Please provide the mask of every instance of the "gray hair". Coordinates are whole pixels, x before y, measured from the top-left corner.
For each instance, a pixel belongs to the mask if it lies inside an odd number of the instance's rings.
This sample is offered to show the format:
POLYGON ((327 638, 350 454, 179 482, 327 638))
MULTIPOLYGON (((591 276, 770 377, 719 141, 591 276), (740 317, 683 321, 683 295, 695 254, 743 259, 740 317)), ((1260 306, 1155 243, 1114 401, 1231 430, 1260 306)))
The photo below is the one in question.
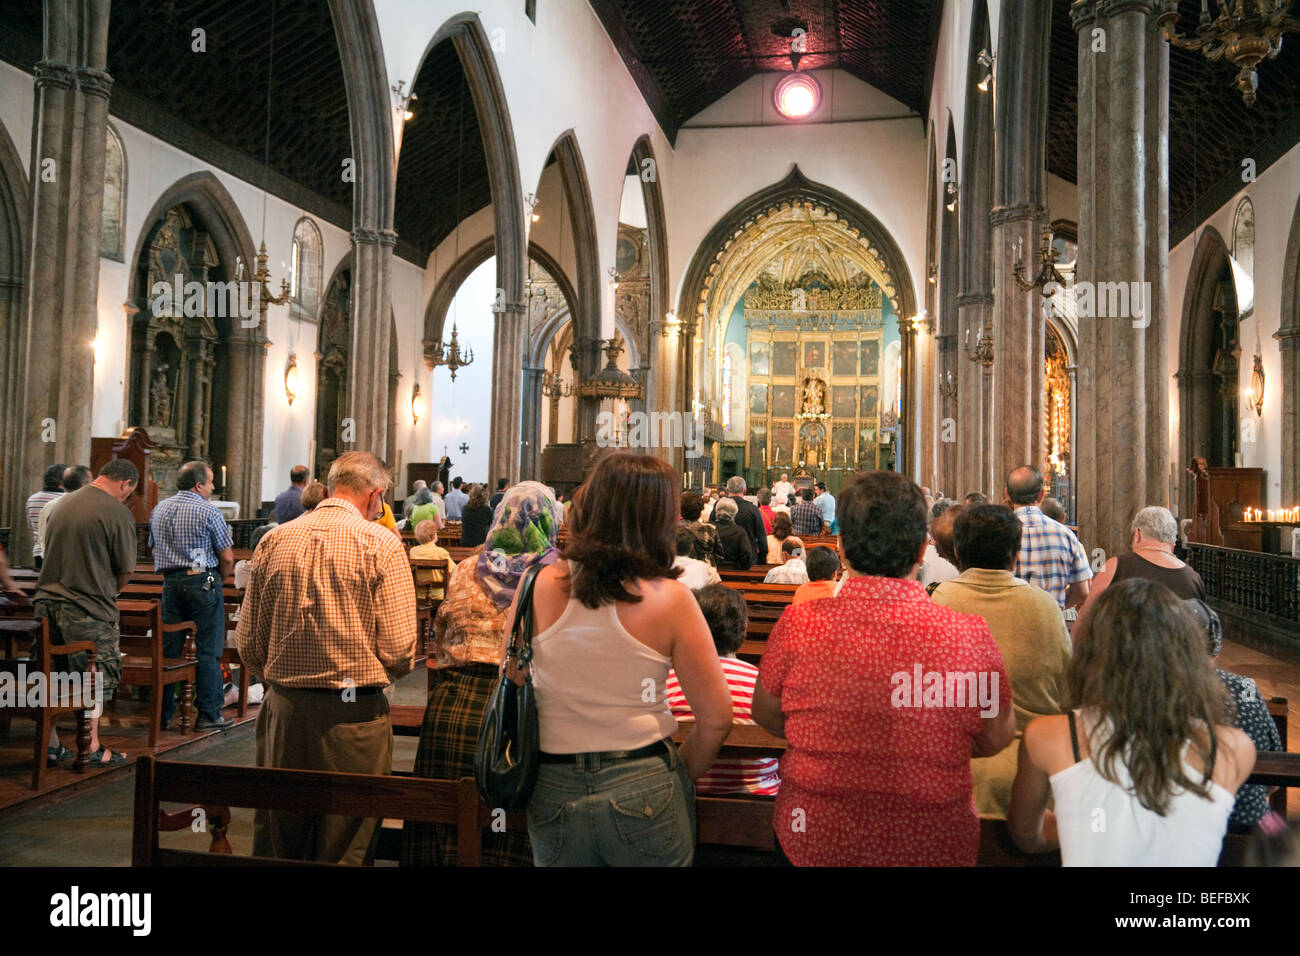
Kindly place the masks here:
POLYGON ((412 492, 417 492, 427 487, 427 483, 422 479, 418 479, 413 483, 412 492))
POLYGON ((434 493, 441 495, 444 491, 444 486, 441 481, 436 481, 433 486, 434 493))
POLYGON ((726 491, 728 495, 738 495, 743 494, 746 490, 746 484, 745 480, 742 476, 736 475, 728 479, 726 483, 726 491))
POLYGON ((387 469, 381 460, 367 452, 353 451, 342 454, 334 461, 329 470, 326 483, 331 497, 338 488, 345 488, 360 494, 368 494, 376 489, 387 490, 391 482, 387 469))
POLYGON ((1149 506, 1139 511, 1133 521, 1132 528, 1141 531, 1144 536, 1171 545, 1177 541, 1178 529, 1177 523, 1169 510, 1160 506, 1149 506))
POLYGON ((734 521, 739 509, 735 501, 730 498, 722 498, 715 504, 712 516, 716 519, 724 517, 734 521))

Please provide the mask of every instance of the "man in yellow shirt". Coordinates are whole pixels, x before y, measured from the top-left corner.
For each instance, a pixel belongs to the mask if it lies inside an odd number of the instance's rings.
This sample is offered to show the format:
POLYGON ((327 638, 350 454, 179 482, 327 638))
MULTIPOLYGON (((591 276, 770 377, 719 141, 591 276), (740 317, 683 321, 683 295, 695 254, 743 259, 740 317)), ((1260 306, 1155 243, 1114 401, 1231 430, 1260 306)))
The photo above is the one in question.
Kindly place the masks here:
POLYGON ((393 511, 390 505, 385 500, 382 504, 382 512, 374 521, 389 530, 400 539, 402 534, 397 527, 393 511))

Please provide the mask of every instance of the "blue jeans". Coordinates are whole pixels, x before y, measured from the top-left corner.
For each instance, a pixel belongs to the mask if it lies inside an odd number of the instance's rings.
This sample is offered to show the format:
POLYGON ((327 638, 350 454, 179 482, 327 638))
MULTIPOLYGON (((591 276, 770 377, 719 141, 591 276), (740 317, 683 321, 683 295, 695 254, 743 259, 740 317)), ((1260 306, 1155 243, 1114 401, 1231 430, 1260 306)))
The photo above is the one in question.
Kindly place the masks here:
MULTIPOLYGON (((221 580, 214 571, 200 574, 171 574, 164 579, 162 599, 162 620, 169 624, 190 620, 198 626, 195 640, 197 654, 195 704, 199 716, 209 720, 220 719, 224 695, 221 674, 220 659, 224 651, 226 635, 225 614, 221 580)), ((182 655, 185 633, 180 632, 166 635, 163 646, 165 658, 178 658, 182 655)), ((162 721, 166 725, 176 712, 175 684, 163 688, 162 721)))
POLYGON ((671 753, 640 759, 601 763, 598 759, 584 757, 582 763, 542 763, 528 810, 528 827, 536 866, 691 866, 695 843, 695 787, 674 747, 671 753))

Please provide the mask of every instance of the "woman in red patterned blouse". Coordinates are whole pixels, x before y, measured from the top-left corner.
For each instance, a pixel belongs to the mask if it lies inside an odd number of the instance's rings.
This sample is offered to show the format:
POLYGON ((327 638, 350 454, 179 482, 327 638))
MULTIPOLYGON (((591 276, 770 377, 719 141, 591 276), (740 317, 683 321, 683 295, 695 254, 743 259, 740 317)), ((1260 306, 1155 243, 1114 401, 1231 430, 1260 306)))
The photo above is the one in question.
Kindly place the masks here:
POLYGON ((789 739, 773 816, 779 855, 796 865, 974 865, 979 849, 979 822, 973 805, 970 758, 996 754, 1014 740, 1015 726, 1010 686, 999 650, 984 620, 934 605, 914 578, 927 544, 925 500, 919 487, 895 472, 866 472, 841 493, 837 507, 842 552, 848 561, 847 579, 838 596, 788 608, 770 635, 753 701, 753 719, 768 730, 789 739))

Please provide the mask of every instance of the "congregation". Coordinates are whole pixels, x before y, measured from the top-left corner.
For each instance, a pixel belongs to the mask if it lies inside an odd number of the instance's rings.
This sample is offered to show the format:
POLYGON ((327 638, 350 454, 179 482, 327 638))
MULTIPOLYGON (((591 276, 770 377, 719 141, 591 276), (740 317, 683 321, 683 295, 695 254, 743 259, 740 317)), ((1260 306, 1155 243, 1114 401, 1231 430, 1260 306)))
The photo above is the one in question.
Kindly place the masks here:
MULTIPOLYGON (((980 849, 980 820, 1001 820, 1024 853, 1059 849, 1064 865, 1215 865, 1225 833, 1249 833, 1270 822, 1268 787, 1247 784, 1258 751, 1282 750, 1282 741, 1252 681, 1214 667, 1223 632, 1198 573, 1181 560, 1177 523, 1164 507, 1145 507, 1132 518, 1130 549, 1095 574, 1075 530, 1053 517, 1043 474, 1028 465, 1007 474, 1001 505, 970 495, 961 505, 890 471, 861 471, 837 492, 779 482, 751 497, 739 476, 717 489, 681 492, 681 477, 659 458, 608 453, 567 502, 535 480, 486 486, 415 482, 408 498, 387 504, 393 475, 373 454, 344 452, 320 484, 295 467, 248 559, 236 567, 229 528, 212 501, 213 469, 201 460, 180 467, 176 494, 154 507, 148 531, 165 623, 195 622, 197 727, 223 728, 224 585, 243 589, 235 640, 242 663, 266 689, 256 726, 256 764, 266 767, 387 775, 393 770, 389 687, 414 668, 420 648, 417 596, 437 602, 429 686, 414 775, 444 781, 472 775, 483 715, 502 669, 523 582, 536 569, 530 609, 541 762, 524 829, 482 835, 486 865, 691 865, 696 851, 696 794, 770 799, 778 865, 973 865, 980 849), (786 589, 757 662, 746 660, 753 587, 786 589), (781 757, 719 755, 734 724, 756 726, 787 742, 781 757), (454 561, 438 534, 458 520, 462 558, 454 561), (411 559, 445 561, 445 571, 412 575, 411 559), (1116 823, 1100 832, 1091 824, 1098 806, 1116 823)), ((89 482, 87 468, 53 466, 26 511, 39 548, 34 615, 48 622, 53 645, 90 640, 110 694, 121 677, 116 598, 136 565, 136 530, 124 502, 140 478, 131 462, 114 458, 89 482)), ((363 864, 372 861, 380 820, 257 811, 255 856, 363 864)), ((403 865, 456 865, 455 826, 407 822, 400 851, 403 865)), ((93 720, 90 761, 112 766, 128 759, 102 746, 93 720)), ((52 730, 47 753, 53 766, 73 757, 52 730)), ((177 710, 171 684, 161 698, 164 728, 177 710)), ((0 566, 7 601, 27 600, 0 566)), ((182 634, 165 635, 165 655, 178 657, 182 634)), ((87 668, 85 655, 69 655, 69 669, 87 668)))

